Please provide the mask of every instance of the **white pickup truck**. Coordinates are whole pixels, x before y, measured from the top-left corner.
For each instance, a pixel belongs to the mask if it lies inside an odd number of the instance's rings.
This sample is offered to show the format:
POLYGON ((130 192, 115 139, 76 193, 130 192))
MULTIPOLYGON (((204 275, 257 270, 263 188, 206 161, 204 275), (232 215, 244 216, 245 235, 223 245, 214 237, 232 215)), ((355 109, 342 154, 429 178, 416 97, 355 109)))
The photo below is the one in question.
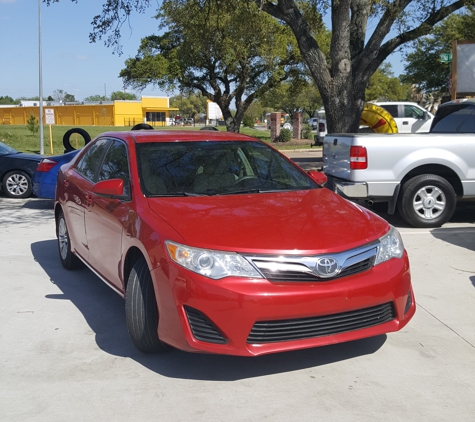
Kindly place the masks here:
POLYGON ((397 210, 407 223, 416 227, 438 227, 450 220, 455 210, 457 199, 475 199, 475 99, 451 101, 439 106, 429 133, 413 134, 330 134, 325 136, 323 148, 323 171, 328 178, 327 187, 349 199, 356 200, 364 200, 370 205, 375 202, 388 202, 388 211, 391 215, 397 210))
MULTIPOLYGON (((392 101, 394 102, 371 102, 371 104, 381 107, 389 113, 396 124, 398 133, 424 133, 429 132, 434 116, 433 114, 426 110, 416 103, 412 102, 392 101)), ((315 145, 322 145, 324 138, 327 133, 327 126, 324 111, 318 111, 317 122, 312 123, 312 128, 317 130, 315 137, 315 145)), ((374 131, 367 127, 364 119, 366 110, 365 108, 362 118, 360 132, 369 133, 374 131)))

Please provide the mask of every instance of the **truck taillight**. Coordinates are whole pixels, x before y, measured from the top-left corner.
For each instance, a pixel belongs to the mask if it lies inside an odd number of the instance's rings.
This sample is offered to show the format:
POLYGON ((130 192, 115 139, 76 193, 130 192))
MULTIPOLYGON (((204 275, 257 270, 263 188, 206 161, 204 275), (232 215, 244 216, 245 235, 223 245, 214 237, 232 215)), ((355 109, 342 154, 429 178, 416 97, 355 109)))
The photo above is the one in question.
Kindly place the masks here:
POLYGON ((56 164, 57 166, 57 162, 54 161, 46 158, 42 160, 37 168, 36 172, 47 172, 52 169, 56 164))
POLYGON ((326 131, 325 124, 326 123, 320 122, 319 121, 318 128, 319 132, 321 133, 326 131))
POLYGON ((367 160, 367 152, 365 147, 361 146, 351 146, 350 151, 350 169, 366 169, 368 165, 367 160))

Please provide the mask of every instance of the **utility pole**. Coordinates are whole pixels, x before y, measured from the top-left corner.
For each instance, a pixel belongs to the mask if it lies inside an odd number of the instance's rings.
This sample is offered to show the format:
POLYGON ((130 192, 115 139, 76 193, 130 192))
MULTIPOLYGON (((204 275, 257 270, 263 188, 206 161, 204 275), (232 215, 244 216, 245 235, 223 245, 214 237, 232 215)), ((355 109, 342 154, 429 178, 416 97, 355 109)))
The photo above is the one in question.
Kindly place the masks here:
POLYGON ((43 155, 44 153, 44 143, 43 120, 43 92, 42 69, 42 45, 41 16, 41 0, 38 0, 38 28, 39 50, 39 123, 40 145, 40 154, 43 155))

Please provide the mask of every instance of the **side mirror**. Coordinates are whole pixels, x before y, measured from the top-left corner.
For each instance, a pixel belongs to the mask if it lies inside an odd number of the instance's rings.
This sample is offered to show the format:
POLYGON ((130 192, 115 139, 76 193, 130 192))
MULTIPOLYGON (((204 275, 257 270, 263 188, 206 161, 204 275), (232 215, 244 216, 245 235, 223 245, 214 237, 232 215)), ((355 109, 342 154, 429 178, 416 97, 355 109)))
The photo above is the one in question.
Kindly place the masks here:
POLYGON ((92 191, 99 195, 113 197, 124 197, 124 181, 121 179, 109 179, 111 180, 106 180, 96 183, 93 187, 92 191))
POLYGON ((318 185, 323 186, 327 181, 328 180, 326 175, 323 173, 319 171, 310 170, 309 172, 308 170, 308 174, 318 185))

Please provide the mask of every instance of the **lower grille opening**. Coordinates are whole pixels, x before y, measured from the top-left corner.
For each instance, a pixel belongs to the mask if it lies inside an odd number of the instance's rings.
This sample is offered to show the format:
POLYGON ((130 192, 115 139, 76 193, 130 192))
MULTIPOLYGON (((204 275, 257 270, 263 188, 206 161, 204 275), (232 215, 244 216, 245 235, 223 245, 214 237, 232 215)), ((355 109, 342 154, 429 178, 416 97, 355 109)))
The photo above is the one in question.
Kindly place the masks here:
POLYGON ((307 339, 337 334, 362 329, 389 322, 395 318, 395 311, 393 303, 390 302, 385 304, 363 309, 336 314, 305 318, 274 321, 260 321, 255 323, 246 342, 256 344, 307 339))
POLYGON ((406 314, 409 310, 410 309, 413 302, 412 299, 412 295, 410 290, 408 293, 408 297, 406 302, 405 311, 404 309, 404 314, 406 314))
POLYGON ((221 344, 226 344, 227 342, 223 335, 219 331, 216 327, 204 314, 197 310, 188 306, 184 306, 184 308, 193 336, 198 340, 210 343, 221 344))

